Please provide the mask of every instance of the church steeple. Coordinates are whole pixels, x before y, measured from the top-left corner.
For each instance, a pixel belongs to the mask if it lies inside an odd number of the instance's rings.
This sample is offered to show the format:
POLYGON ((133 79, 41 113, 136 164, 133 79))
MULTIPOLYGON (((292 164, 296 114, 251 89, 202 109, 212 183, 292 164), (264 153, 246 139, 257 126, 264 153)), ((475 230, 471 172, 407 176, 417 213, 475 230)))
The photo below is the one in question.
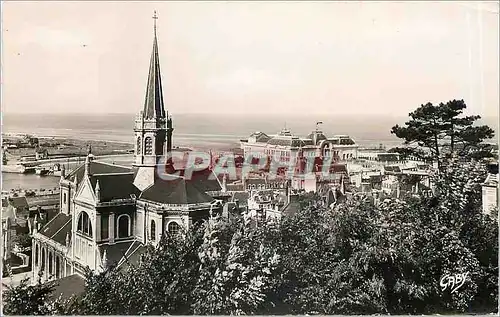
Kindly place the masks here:
POLYGON ((151 56, 144 106, 138 117, 136 118, 134 130, 136 143, 135 148, 135 161, 133 165, 138 168, 134 183, 138 189, 142 190, 154 182, 157 175, 158 164, 165 164, 164 160, 167 153, 171 151, 173 126, 171 117, 169 117, 164 108, 163 91, 160 68, 158 43, 157 38, 157 21, 158 17, 155 10, 153 18, 154 20, 154 29, 153 48, 151 56))
POLYGON ((155 10, 154 12, 154 33, 153 48, 151 56, 147 86, 143 115, 145 119, 162 118, 166 118, 163 100, 163 94, 158 50, 156 26, 156 22, 158 18, 155 10))

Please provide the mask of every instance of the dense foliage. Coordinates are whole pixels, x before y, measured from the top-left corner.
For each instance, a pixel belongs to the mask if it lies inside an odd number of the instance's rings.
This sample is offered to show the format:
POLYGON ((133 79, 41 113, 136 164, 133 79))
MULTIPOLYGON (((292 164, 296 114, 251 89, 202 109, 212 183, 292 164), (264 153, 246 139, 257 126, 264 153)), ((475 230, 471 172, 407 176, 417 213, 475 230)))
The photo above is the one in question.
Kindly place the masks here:
POLYGON ((453 100, 437 105, 430 103, 422 105, 414 111, 409 114, 411 119, 402 126, 397 125, 392 128, 391 132, 405 141, 406 148, 396 148, 395 150, 406 156, 411 155, 419 157, 423 159, 429 159, 435 162, 440 166, 444 158, 454 153, 460 156, 472 156, 478 158, 491 156, 490 149, 482 142, 487 139, 491 139, 494 135, 494 131, 489 127, 485 125, 480 126, 475 124, 480 117, 476 115, 472 116, 462 116, 467 104, 462 100, 453 100))
POLYGON ((87 273, 85 293, 66 302, 57 301, 51 305, 43 304, 49 289, 41 286, 23 286, 9 290, 4 297, 6 314, 131 314, 135 315, 154 314, 375 314, 417 314, 479 312, 488 313, 496 311, 498 295, 498 230, 496 214, 486 215, 481 212, 481 184, 486 175, 486 168, 481 163, 452 161, 435 178, 435 195, 431 197, 415 196, 405 202, 390 198, 377 204, 365 199, 351 199, 332 208, 324 207, 315 194, 301 197, 299 212, 283 217, 280 223, 257 226, 253 222, 239 218, 230 220, 218 217, 194 227, 180 236, 166 236, 157 247, 149 246, 139 264, 120 271, 113 268, 101 273, 87 273), (465 284, 456 292, 441 289, 440 280, 444 275, 468 272, 465 284))
POLYGON ((23 279, 18 287, 8 287, 3 293, 3 314, 8 315, 45 315, 50 314, 54 311, 50 307, 49 302, 49 298, 53 289, 53 283, 44 284, 38 283, 34 285, 30 285, 27 279, 23 279))

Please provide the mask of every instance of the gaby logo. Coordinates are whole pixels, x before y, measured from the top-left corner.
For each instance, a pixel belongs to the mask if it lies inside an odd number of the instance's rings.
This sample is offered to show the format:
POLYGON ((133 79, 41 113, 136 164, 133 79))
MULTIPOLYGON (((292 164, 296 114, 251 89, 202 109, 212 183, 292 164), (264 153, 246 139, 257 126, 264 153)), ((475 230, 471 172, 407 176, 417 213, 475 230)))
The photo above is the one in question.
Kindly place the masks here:
POLYGON ((466 280, 467 276, 470 273, 468 272, 464 273, 460 273, 453 275, 445 275, 441 278, 440 283, 440 285, 443 291, 447 290, 445 289, 450 289, 452 293, 456 292, 460 287, 462 287, 466 280))

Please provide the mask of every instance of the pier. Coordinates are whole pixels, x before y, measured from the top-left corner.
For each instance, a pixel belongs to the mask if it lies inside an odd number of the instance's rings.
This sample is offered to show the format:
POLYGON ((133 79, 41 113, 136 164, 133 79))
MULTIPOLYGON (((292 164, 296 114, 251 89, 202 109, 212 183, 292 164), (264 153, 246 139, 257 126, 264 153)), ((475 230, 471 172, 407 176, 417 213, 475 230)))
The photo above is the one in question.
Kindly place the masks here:
MULTIPOLYGON (((79 157, 64 157, 45 159, 30 161, 25 162, 19 161, 14 164, 2 165, 2 172, 15 173, 28 173, 35 172, 36 167, 43 165, 52 166, 57 163, 61 164, 76 163, 83 163, 86 158, 81 156, 79 157)), ((94 156, 96 160, 102 159, 119 158, 131 157, 130 154, 113 154, 109 155, 94 156)))

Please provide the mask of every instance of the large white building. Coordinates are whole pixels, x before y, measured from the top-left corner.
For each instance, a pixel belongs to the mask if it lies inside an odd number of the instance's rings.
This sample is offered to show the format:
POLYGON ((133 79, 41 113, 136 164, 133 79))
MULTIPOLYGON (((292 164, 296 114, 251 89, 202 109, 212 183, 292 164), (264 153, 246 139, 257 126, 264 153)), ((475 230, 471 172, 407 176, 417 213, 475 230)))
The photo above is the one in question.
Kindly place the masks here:
POLYGON ((298 156, 301 151, 304 158, 328 157, 332 157, 334 161, 349 161, 357 158, 358 154, 358 146, 351 137, 344 135, 338 135, 330 137, 325 136, 321 130, 317 128, 305 138, 302 138, 292 134, 290 130, 285 128, 275 135, 270 136, 262 132, 256 132, 250 135, 248 139, 240 140, 240 145, 244 152, 246 158, 250 153, 255 157, 271 157, 282 162, 288 162, 294 157, 298 156))

